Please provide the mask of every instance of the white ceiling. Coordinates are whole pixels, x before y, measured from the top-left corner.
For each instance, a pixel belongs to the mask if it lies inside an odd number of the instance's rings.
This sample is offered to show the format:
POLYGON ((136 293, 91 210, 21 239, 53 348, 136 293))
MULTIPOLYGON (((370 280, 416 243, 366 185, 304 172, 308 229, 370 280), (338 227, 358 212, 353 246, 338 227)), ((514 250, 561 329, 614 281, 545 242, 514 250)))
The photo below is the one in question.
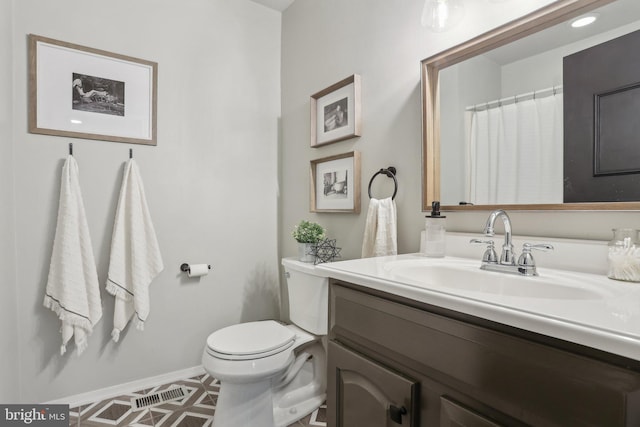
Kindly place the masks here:
POLYGON ((282 12, 292 4, 294 0, 251 0, 256 3, 261 4, 269 8, 282 12))
MULTIPOLYGON (((636 21, 640 15, 640 0, 618 0, 597 10, 600 14, 600 18, 595 24, 577 31, 571 28, 566 24, 561 24, 499 48, 485 54, 499 64, 507 64, 523 58, 537 54, 555 47, 561 46, 586 37, 606 31, 636 21)), ((250 0, 277 11, 282 12, 290 6, 295 0, 250 0)), ((503 0, 490 0, 495 3, 503 0)))
POLYGON ((593 11, 599 14, 598 20, 594 24, 578 29, 572 29, 568 23, 562 23, 486 53, 487 56, 497 63, 503 65, 544 52, 551 49, 555 48, 605 32, 639 20, 640 14, 640 0, 618 0, 593 11))

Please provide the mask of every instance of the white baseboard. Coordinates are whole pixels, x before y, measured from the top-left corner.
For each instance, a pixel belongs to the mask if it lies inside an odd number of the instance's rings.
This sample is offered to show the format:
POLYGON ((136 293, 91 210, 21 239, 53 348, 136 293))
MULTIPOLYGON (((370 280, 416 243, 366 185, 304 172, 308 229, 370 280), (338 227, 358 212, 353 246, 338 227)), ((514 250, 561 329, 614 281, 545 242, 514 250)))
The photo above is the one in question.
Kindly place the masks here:
POLYGON ((44 404, 68 404, 71 408, 99 401, 129 393, 139 390, 153 387, 175 381, 189 378, 198 375, 204 374, 205 371, 202 365, 193 367, 156 376, 133 381, 112 386, 96 390, 46 402, 44 404))

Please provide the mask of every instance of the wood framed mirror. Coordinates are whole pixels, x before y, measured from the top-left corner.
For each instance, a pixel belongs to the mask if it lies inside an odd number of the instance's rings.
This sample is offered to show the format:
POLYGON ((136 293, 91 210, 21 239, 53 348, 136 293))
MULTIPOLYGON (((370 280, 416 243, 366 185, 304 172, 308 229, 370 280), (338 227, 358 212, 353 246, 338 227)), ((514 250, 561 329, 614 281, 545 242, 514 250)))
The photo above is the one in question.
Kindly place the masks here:
MULTIPOLYGON (((562 175, 562 167, 571 161, 571 155, 595 155, 589 153, 592 148, 581 148, 579 153, 564 154, 564 161, 560 167, 560 181, 555 183, 555 195, 550 200, 522 201, 504 199, 491 202, 476 203, 468 197, 475 187, 469 184, 473 162, 478 165, 478 159, 472 159, 468 136, 473 133, 470 116, 465 120, 465 107, 456 109, 463 118, 453 127, 458 130, 464 128, 467 137, 456 154, 442 153, 453 144, 442 135, 447 133, 442 122, 446 108, 442 106, 441 101, 449 102, 452 97, 443 86, 443 76, 455 67, 467 64, 489 54, 499 55, 508 50, 512 56, 516 52, 525 50, 524 46, 535 46, 537 52, 533 58, 537 58, 547 50, 542 49, 543 40, 554 40, 554 53, 569 56, 599 44, 606 40, 614 39, 630 32, 640 31, 640 3, 636 0, 560 0, 518 19, 426 59, 421 62, 423 125, 423 156, 422 160, 423 182, 422 211, 429 211, 433 200, 441 201, 442 209, 452 211, 475 210, 491 210, 497 207, 514 210, 640 210, 640 197, 633 197, 620 200, 577 202, 566 203, 563 197, 564 188, 571 184, 566 176, 562 175), (613 24, 608 18, 603 20, 606 30, 596 28, 598 35, 590 35, 587 42, 578 41, 577 36, 570 42, 571 48, 560 45, 559 36, 544 33, 569 26, 569 22, 590 12, 595 12, 606 17, 607 8, 614 8, 626 21, 613 24), (461 195, 447 195, 446 185, 451 176, 464 182, 458 186, 464 186, 461 195), (632 8, 631 12, 621 12, 623 7, 632 8)), ((502 100, 516 104, 523 95, 535 100, 538 89, 562 92, 562 59, 561 55, 559 76, 555 70, 555 80, 542 87, 538 86, 523 92, 504 91, 508 84, 498 82, 499 91, 492 97, 485 94, 484 100, 467 103, 467 110, 486 104, 487 111, 492 103, 502 106, 502 100)), ((473 81, 455 85, 457 91, 462 91, 470 85, 486 86, 475 80, 480 73, 470 66, 474 74, 473 81)), ((547 152, 542 154, 542 169, 532 176, 546 176, 546 160, 558 157, 547 152)), ((640 180, 640 172, 622 174, 624 179, 640 180)), ((564 150, 563 138, 567 125, 560 127, 560 140, 564 150)), ((564 104, 560 99, 560 106, 566 105, 569 94, 565 94, 564 104)), ((593 147, 595 142, 585 141, 586 147, 593 147)), ((640 133, 636 150, 640 153, 640 133)), ((503 179, 498 178, 498 182, 510 182, 503 179)), ((488 167, 489 173, 493 175, 492 168, 488 167)), ((590 170, 583 173, 595 174, 590 170)), ((519 63, 526 63, 519 57, 519 63)))

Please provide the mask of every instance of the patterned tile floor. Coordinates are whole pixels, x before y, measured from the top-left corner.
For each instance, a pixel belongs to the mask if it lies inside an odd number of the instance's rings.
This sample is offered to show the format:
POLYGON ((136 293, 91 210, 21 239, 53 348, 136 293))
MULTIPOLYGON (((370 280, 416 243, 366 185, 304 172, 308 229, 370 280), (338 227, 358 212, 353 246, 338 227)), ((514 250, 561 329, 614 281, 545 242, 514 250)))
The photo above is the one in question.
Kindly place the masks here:
MULTIPOLYGON (((70 409, 70 426, 77 427, 122 426, 205 427, 211 427, 219 390, 219 382, 210 376, 205 374, 199 376, 116 397, 70 409), (187 395, 179 400, 172 401, 146 409, 138 410, 133 410, 130 400, 149 393, 167 390, 177 386, 183 386, 187 391, 187 395)), ((324 406, 307 417, 288 427, 305 427, 326 426, 326 409, 324 406)), ((233 426, 237 427, 251 427, 249 426, 233 426)))

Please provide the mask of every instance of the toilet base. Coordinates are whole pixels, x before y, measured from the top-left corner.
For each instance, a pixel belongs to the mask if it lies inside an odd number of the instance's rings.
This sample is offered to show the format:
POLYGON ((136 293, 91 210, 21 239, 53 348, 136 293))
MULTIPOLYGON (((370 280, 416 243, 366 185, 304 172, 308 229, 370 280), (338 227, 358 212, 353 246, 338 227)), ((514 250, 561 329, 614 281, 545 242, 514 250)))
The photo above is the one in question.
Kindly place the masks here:
POLYGON ((288 370, 276 376, 266 378, 260 381, 250 383, 221 381, 219 395, 214 416, 213 427, 237 427, 241 426, 262 427, 286 427, 311 413, 322 405, 326 399, 326 354, 323 343, 319 340, 305 348, 289 366, 288 370), (296 363, 299 359, 300 364, 296 363))
POLYGON ((274 426, 277 427, 286 427, 310 414, 321 406, 326 401, 326 394, 312 397, 294 406, 287 408, 273 408, 274 426))
POLYGON ((285 427, 310 414, 321 406, 326 401, 326 353, 322 341, 319 340, 304 349, 304 354, 311 357, 305 362, 293 381, 273 392, 274 407, 273 408, 275 427, 285 427))
POLYGON ((247 426, 258 427, 275 427, 273 416, 273 407, 271 387, 271 379, 266 379, 265 381, 255 382, 249 387, 244 384, 227 383, 221 384, 220 391, 214 415, 213 426, 218 427, 247 426))
MULTIPOLYGON (((286 427, 310 414, 321 406, 326 401, 326 394, 318 394, 314 387, 306 387, 295 392, 299 400, 289 406, 274 406, 270 380, 258 384, 254 383, 248 392, 244 384, 225 384, 220 390, 213 422, 214 427, 240 426, 263 427, 286 427)), ((290 396, 288 400, 293 400, 290 396)))

